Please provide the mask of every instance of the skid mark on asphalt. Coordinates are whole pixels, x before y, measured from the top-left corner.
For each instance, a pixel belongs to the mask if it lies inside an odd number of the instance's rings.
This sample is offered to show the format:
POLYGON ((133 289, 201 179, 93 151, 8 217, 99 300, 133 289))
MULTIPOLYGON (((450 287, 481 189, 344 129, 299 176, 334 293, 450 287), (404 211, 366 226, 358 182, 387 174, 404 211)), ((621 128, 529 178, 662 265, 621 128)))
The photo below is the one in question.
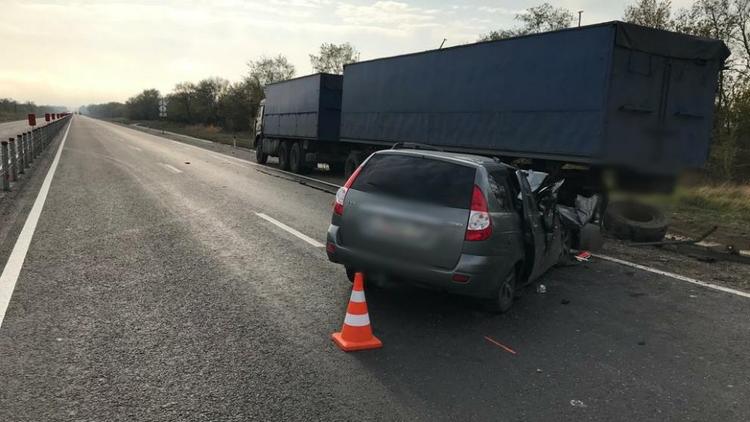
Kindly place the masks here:
POLYGON ((164 163, 158 163, 162 166, 176 174, 182 173, 182 170, 179 169, 171 165, 164 163))
POLYGON ((0 277, 0 328, 2 325, 6 311, 32 239, 49 191, 51 183, 60 159, 60 157, 68 135, 72 121, 68 124, 55 156, 27 218, 0 277))
POLYGON ((308 236, 277 220, 262 213, 256 213, 257 216, 271 223, 315 247, 320 248, 324 247, 323 244, 308 236))

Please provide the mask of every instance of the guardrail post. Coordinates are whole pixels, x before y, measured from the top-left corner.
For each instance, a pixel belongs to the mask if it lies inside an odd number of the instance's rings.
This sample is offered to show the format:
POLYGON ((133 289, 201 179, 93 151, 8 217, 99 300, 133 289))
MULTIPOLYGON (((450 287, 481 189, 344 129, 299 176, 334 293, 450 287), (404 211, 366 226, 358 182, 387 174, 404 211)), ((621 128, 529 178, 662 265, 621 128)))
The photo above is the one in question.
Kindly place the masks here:
POLYGON ((36 142, 32 136, 30 144, 29 145, 30 152, 30 156, 36 158, 34 157, 38 156, 39 144, 40 143, 36 142))
POLYGON ((25 174, 25 164, 27 156, 26 152, 27 138, 26 133, 21 134, 19 137, 17 142, 18 156, 18 174, 25 174))
POLYGON ((30 149, 30 141, 27 136, 27 140, 25 143, 24 167, 29 168, 30 166, 31 158, 29 153, 30 149))
POLYGON ((18 178, 17 167, 18 161, 17 152, 16 141, 11 137, 8 142, 9 142, 9 152, 10 158, 9 160, 10 164, 9 168, 10 174, 10 182, 16 182, 18 178))
POLYGON ((8 142, 3 140, 0 144, 0 152, 2 152, 3 176, 3 191, 10 191, 9 168, 9 163, 8 142))

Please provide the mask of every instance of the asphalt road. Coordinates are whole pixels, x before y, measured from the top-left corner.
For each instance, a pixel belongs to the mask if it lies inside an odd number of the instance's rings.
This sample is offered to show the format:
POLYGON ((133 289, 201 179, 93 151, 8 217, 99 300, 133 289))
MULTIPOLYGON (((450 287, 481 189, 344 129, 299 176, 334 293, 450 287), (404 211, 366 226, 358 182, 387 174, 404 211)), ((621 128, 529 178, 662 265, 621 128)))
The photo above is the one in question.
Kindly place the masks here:
POLYGON ((0 332, 0 421, 83 420, 571 420, 646 421, 683 420, 750 421, 750 319, 750 300, 602 261, 556 269, 544 278, 547 294, 526 293, 508 315, 495 316, 479 311, 471 300, 406 287, 367 290, 371 318, 384 349, 347 355, 335 348, 328 336, 342 324, 350 286, 341 267, 327 262, 324 251, 256 215, 260 212, 323 243, 333 196, 259 171, 251 163, 127 128, 75 116, 0 332))

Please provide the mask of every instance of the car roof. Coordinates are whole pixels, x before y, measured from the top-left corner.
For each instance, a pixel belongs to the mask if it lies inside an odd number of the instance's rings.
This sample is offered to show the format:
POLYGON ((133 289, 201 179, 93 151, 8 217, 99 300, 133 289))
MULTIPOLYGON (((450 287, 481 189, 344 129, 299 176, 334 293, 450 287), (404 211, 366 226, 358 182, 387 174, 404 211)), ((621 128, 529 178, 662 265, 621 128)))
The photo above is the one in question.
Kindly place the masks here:
POLYGON ((515 169, 511 165, 504 163, 494 158, 485 156, 465 153, 460 153, 419 149, 392 149, 388 150, 382 150, 375 153, 377 154, 400 155, 406 155, 437 159, 475 167, 502 167, 508 169, 515 169))

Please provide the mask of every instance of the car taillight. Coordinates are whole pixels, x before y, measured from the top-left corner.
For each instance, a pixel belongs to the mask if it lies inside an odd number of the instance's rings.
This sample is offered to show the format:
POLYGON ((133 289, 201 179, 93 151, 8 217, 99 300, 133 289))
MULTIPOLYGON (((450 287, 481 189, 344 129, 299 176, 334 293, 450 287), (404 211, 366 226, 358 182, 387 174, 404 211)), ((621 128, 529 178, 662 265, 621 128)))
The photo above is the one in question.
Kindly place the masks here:
POLYGON ((336 194, 334 203, 333 212, 337 215, 343 215, 344 207, 344 201, 347 193, 349 189, 359 174, 363 166, 359 166, 351 175, 344 185, 345 186, 340 187, 336 194))
POLYGON ((488 239, 492 233, 492 226, 487 203, 483 193, 479 187, 475 185, 473 189, 470 210, 470 214, 465 235, 465 241, 480 241, 488 239))

